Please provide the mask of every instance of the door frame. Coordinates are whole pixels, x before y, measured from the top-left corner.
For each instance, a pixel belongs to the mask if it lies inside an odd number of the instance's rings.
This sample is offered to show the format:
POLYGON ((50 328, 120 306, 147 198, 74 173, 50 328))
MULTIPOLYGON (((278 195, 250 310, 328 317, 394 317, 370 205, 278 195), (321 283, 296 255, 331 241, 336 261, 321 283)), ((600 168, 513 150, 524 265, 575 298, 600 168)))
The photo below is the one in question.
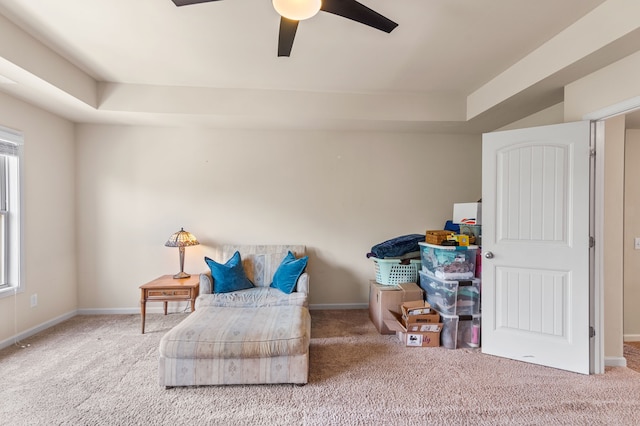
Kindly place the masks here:
POLYGON ((604 170, 605 143, 604 120, 640 109, 640 96, 597 110, 583 116, 583 120, 592 121, 592 136, 597 154, 595 158, 595 174, 593 178, 594 193, 593 222, 594 237, 596 241, 593 266, 594 272, 592 290, 593 318, 592 325, 595 331, 593 342, 594 347, 592 352, 594 355, 592 372, 596 374, 604 374, 605 361, 604 348, 604 246, 600 242, 604 241, 604 200, 605 190, 604 173, 599 172, 604 170))

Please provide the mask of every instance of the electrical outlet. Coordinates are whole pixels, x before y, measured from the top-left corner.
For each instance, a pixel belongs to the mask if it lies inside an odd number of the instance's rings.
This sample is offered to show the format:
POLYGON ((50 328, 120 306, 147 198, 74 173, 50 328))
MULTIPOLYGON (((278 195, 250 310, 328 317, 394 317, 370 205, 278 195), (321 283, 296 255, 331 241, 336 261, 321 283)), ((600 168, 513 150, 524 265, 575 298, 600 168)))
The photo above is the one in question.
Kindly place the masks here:
POLYGON ((31 295, 30 302, 32 308, 37 306, 38 302, 38 297, 37 293, 31 295))
POLYGON ((636 250, 640 250, 640 237, 635 237, 634 244, 635 251, 636 250))

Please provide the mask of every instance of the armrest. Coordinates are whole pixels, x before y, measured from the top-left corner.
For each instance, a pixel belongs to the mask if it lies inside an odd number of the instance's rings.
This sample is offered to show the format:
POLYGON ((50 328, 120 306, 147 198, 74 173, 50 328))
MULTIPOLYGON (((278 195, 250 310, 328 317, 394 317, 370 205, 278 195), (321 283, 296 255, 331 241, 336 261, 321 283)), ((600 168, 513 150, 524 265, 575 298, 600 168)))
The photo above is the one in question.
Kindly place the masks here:
POLYGON ((309 277, 308 273, 305 272, 300 275, 296 284, 296 292, 304 293, 308 295, 309 291, 309 277))
POLYGON ((199 276, 199 294, 211 294, 213 291, 213 280, 211 276, 211 272, 209 271, 207 272, 201 273, 199 276))

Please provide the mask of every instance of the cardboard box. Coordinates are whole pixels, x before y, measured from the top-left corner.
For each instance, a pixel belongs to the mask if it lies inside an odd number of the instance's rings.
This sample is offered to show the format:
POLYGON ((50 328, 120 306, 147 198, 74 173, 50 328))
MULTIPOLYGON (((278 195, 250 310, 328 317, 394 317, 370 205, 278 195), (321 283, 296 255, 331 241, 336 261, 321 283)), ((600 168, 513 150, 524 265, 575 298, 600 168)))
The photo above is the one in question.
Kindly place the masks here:
POLYGON ((384 320, 391 320, 396 321, 394 313, 401 318, 401 304, 407 301, 413 301, 417 300, 422 302, 424 297, 422 289, 415 283, 404 283, 397 286, 388 286, 379 284, 374 280, 370 280, 370 286, 369 309, 369 316, 378 331, 382 334, 395 334, 394 330, 389 329, 384 320))
POLYGON ((440 335, 442 328, 442 323, 432 323, 430 324, 410 324, 407 328, 404 341, 406 346, 421 347, 440 347, 440 335))
POLYGON ((412 347, 440 347, 440 334, 442 330, 443 323, 422 323, 410 324, 407 328, 402 324, 397 317, 395 319, 387 320, 386 323, 389 328, 395 331, 400 341, 407 346, 412 347))
POLYGON ((458 224, 477 225, 481 225, 482 221, 481 218, 482 214, 481 210, 482 203, 454 203, 453 214, 453 223, 458 224))
POLYGON ((401 305, 402 317, 402 322, 405 327, 409 328, 410 325, 415 324, 434 323, 438 323, 440 319, 440 314, 431 308, 429 303, 422 301, 409 301, 411 302, 406 302, 401 305))

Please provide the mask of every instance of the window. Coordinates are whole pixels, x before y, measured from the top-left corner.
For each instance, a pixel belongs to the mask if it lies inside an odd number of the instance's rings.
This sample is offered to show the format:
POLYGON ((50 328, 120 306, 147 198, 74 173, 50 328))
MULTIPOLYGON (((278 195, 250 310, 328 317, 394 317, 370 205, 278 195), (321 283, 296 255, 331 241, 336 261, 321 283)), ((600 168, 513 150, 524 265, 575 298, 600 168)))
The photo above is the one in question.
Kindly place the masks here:
POLYGON ((21 256, 20 198, 20 166, 23 148, 23 135, 4 128, 0 128, 0 296, 11 294, 22 289, 20 260, 21 256))

